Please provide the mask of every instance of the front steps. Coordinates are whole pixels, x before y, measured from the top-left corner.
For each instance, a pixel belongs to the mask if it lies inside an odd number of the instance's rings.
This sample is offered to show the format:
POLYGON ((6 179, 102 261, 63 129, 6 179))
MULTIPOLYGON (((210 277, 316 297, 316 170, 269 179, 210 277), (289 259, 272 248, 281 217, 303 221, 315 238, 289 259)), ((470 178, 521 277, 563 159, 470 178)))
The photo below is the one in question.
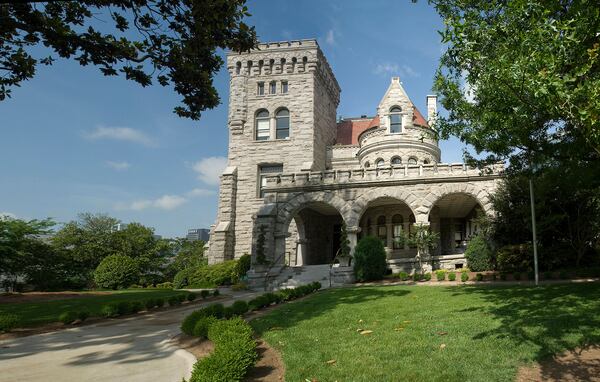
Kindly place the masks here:
POLYGON ((324 289, 333 286, 348 284, 353 282, 353 271, 352 267, 344 267, 334 266, 333 268, 327 264, 293 267, 279 267, 270 269, 267 276, 267 271, 263 272, 258 272, 251 270, 248 274, 250 287, 255 289, 276 290, 293 288, 319 281, 324 289))

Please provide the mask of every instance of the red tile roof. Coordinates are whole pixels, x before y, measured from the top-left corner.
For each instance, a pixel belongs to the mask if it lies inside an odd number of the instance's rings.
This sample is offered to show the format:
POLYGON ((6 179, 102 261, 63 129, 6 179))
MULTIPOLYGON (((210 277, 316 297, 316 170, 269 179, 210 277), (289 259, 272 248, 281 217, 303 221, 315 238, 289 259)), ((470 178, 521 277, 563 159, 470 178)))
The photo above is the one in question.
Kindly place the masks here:
MULTIPOLYGON (((372 118, 365 118, 349 119, 343 120, 337 123, 337 131, 336 144, 343 145, 354 145, 358 144, 358 138, 361 133, 370 128, 381 125, 379 115, 372 118)), ((428 123, 418 109, 413 105, 414 112, 413 119, 413 124, 424 127, 429 127, 428 123)))

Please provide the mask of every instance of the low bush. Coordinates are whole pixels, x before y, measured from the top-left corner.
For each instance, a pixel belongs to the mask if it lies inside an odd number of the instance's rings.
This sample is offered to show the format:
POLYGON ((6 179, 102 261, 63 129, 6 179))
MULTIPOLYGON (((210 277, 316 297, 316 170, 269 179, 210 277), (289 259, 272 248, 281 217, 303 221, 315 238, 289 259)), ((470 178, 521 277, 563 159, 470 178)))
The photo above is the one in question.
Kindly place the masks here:
POLYGON ((522 244, 520 245, 510 245, 502 247, 497 251, 496 256, 497 269, 503 272, 516 272, 527 271, 533 267, 532 260, 533 259, 532 252, 532 248, 530 244, 522 244))
POLYGON ((446 278, 446 271, 444 270, 437 270, 436 273, 436 277, 437 281, 444 281, 446 278))
POLYGON ((198 319, 195 323, 192 333, 192 335, 200 338, 205 339, 208 337, 208 332, 211 325, 218 321, 216 318, 211 316, 203 316, 198 319))
POLYGON ((0 332, 8 332, 18 326, 20 321, 18 316, 13 314, 0 314, 0 332))
POLYGON ((237 261, 236 268, 237 277, 238 279, 244 277, 250 269, 251 267, 251 256, 247 254, 242 255, 237 261))
POLYGON ((223 304, 217 303, 216 304, 212 304, 208 306, 203 309, 205 312, 207 316, 213 316, 217 318, 222 318, 224 313, 224 308, 223 304))
POLYGON ((414 272, 412 276, 413 281, 417 282, 422 280, 423 276, 421 273, 415 272, 414 272))
POLYGON ((533 271, 529 272, 528 271, 527 276, 528 280, 535 280, 535 272, 533 271))
POLYGON ((87 311, 79 311, 77 314, 77 318, 83 322, 84 321, 88 318, 90 317, 90 313, 87 311))
POLYGON ((432 277, 430 272, 428 272, 424 274, 423 277, 425 281, 430 281, 432 277))
MULTIPOLYGON (((241 300, 236 300, 231 306, 233 310, 235 315, 243 316, 248 310, 248 305, 245 301, 241 300)), ((279 294, 277 295, 283 298, 283 295, 279 294)))
POLYGON ((546 271, 548 272, 544 272, 543 276, 545 280, 549 280, 553 279, 553 275, 554 276, 552 272, 546 271))
POLYGON ((210 291, 208 290, 201 290, 200 295, 202 299, 205 299, 209 297, 210 295, 210 291))
POLYGON ((230 320, 219 321, 211 324, 208 330, 208 339, 214 343, 215 349, 212 354, 198 361, 194 366, 190 382, 225 381, 239 381, 243 380, 248 371, 253 367, 257 359, 256 347, 256 343, 253 338, 252 328, 245 321, 240 318, 234 318, 230 320))
POLYGON ((569 277, 568 272, 566 271, 561 271, 559 274, 559 278, 562 280, 568 279, 569 277))
POLYGON ((78 313, 74 311, 68 311, 61 313, 59 316, 59 321, 63 323, 64 324, 70 324, 78 319, 78 313))
POLYGON ((163 298, 157 298, 155 299, 156 307, 160 308, 164 306, 165 304, 165 299, 163 298))
POLYGON ((100 263, 94 272, 94 281, 98 287, 110 289, 116 289, 125 288, 133 284, 139 277, 139 269, 138 262, 134 259, 128 256, 122 255, 111 255, 104 258, 100 263))
POLYGON ((190 280, 193 274, 196 270, 197 269, 193 267, 189 267, 183 269, 176 273, 173 280, 173 288, 177 289, 181 289, 186 287, 190 285, 190 280))
MULTIPOLYGON (((269 305, 269 301, 265 296, 264 294, 253 299, 248 302, 249 310, 253 311, 261 309, 269 305)), ((292 289, 292 291, 294 290, 296 289, 292 289)))
POLYGON ((197 297, 196 293, 190 292, 186 295, 186 299, 191 302, 192 301, 194 301, 197 297))
MULTIPOLYGON (((238 264, 239 260, 229 260, 220 263, 208 265, 202 265, 194 267, 186 268, 176 274, 174 278, 174 286, 178 289, 189 286, 193 286, 197 288, 210 288, 225 285, 231 285, 237 283, 241 275, 239 274, 242 270, 238 264)), ((247 265, 242 264, 243 268, 247 265)))
POLYGON ((463 271, 462 273, 461 271, 461 281, 464 282, 468 281, 469 280, 469 276, 468 273, 463 271))
POLYGON ((507 274, 505 273, 500 273, 500 278, 502 281, 506 281, 507 279, 507 274))
POLYGON ((119 316, 119 308, 117 303, 111 303, 104 306, 103 305, 102 312, 102 316, 110 318, 111 317, 115 317, 119 316))
POLYGON ((235 314, 235 313, 232 307, 230 306, 226 307, 225 307, 223 311, 223 318, 227 319, 232 318, 235 314))
POLYGON ((213 292, 213 296, 216 297, 220 295, 220 293, 218 289, 215 289, 213 292))
POLYGON ((521 279, 521 274, 518 272, 514 272, 513 275, 514 280, 518 280, 517 281, 521 279))
POLYGON ((147 299, 144 303, 146 310, 150 310, 156 306, 157 304, 156 299, 147 299))
POLYGON ((181 324, 180 328, 182 332, 188 335, 194 335, 194 329, 197 322, 202 318, 207 316, 204 310, 196 310, 191 313, 185 317, 181 324))
POLYGON ((160 283, 156 285, 156 288, 163 289, 173 289, 174 286, 172 282, 163 282, 165 283, 160 283))
POLYGON ((178 296, 172 296, 168 298, 168 302, 170 306, 177 306, 181 304, 181 301, 180 301, 178 296))
POLYGON ((454 272, 452 272, 448 274, 448 280, 451 281, 455 281, 456 279, 456 273, 454 272))
POLYGON ((183 303, 187 298, 186 294, 179 294, 175 296, 179 299, 180 303, 183 303))
POLYGON ((133 301, 132 303, 131 301, 130 309, 131 313, 137 313, 143 310, 144 308, 144 306, 142 302, 140 301, 133 301))
POLYGON ((400 273, 399 271, 398 278, 403 281, 407 281, 409 278, 409 274, 406 272, 401 271, 400 273))
POLYGON ((241 291, 246 290, 248 289, 248 285, 246 283, 242 282, 239 282, 231 286, 232 291, 241 291))
POLYGON ((131 302, 127 301, 122 301, 117 303, 117 309, 119 313, 119 316, 124 316, 122 315, 128 314, 132 312, 132 309, 131 302))
POLYGON ((360 282, 365 281, 378 280, 383 279, 387 269, 386 255, 383 243, 378 237, 368 236, 361 239, 355 247, 354 258, 354 271, 356 280, 360 282))
POLYGON ((481 235, 477 235, 469 242, 465 251, 465 256, 469 268, 475 272, 487 271, 493 269, 493 253, 484 237, 481 235))
POLYGON ((483 274, 479 273, 477 273, 476 276, 476 281, 483 281, 483 274))

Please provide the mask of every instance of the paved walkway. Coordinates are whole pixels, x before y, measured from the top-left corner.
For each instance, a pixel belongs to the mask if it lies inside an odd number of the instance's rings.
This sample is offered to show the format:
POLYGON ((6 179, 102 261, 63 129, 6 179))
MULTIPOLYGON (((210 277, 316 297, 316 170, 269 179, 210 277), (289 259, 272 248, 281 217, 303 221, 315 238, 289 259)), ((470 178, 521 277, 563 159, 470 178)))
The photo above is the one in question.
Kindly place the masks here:
MULTIPOLYGON (((31 382, 39 381, 64 382, 110 381, 129 382, 180 382, 182 377, 189 378, 195 360, 194 356, 184 350, 178 348, 173 338, 180 333, 180 323, 188 313, 201 307, 209 303, 188 306, 160 312, 154 312, 124 319, 116 319, 95 324, 47 333, 7 340, 0 340, 0 382, 26 381, 31 382)), ((240 292, 220 302, 227 306, 237 299, 249 300, 261 292, 240 292)))

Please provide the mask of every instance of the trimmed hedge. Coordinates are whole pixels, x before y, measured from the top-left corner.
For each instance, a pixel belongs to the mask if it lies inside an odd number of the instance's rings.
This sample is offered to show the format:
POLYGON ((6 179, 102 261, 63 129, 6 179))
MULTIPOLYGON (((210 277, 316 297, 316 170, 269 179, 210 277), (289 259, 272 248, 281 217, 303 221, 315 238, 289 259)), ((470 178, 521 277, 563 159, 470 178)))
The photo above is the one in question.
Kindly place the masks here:
POLYGON ((137 261, 128 256, 122 255, 110 255, 102 260, 94 272, 94 280, 97 285, 102 288, 115 289, 125 288, 133 284, 139 277, 139 267, 137 261))
POLYGON ((467 272, 461 272, 461 281, 464 282, 468 281, 469 280, 469 276, 467 272))
POLYGON ((13 314, 1 314, 0 317, 0 332, 8 332, 13 329, 19 324, 20 320, 18 316, 13 314))
POLYGON ((476 235, 469 243, 465 251, 465 257, 467 261, 468 268, 474 272, 478 272, 491 270, 493 267, 493 254, 486 241, 481 235, 476 235))
POLYGON ((383 279, 387 269, 386 255, 383 243, 378 237, 368 236, 361 239, 356 246, 354 256, 354 271, 356 280, 360 282, 365 281, 378 280, 383 279))
POLYGON ((241 300, 237 300, 231 306, 233 310, 235 315, 243 316, 247 311, 248 313, 248 305, 245 301, 241 300))
POLYGON ((63 323, 64 324, 70 324, 78 319, 78 313, 74 311, 68 311, 61 313, 59 316, 59 321, 63 323))
POLYGON ((444 270, 438 270, 437 269, 436 274, 437 281, 444 281, 446 277, 446 271, 444 270))
POLYGON ((190 292, 189 292, 186 297, 189 302, 194 301, 197 297, 196 293, 190 292))
POLYGON ((448 280, 451 281, 455 281, 456 279, 456 273, 454 272, 452 272, 448 274, 448 280))
POLYGON ((191 335, 204 339, 208 338, 208 331, 211 325, 218 321, 216 318, 211 316, 207 316, 205 317, 200 317, 196 322, 191 335))
POLYGON ((253 332, 251 327, 242 319, 237 317, 230 320, 217 321, 210 326, 208 332, 208 339, 214 343, 215 349, 211 355, 198 361, 194 366, 190 382, 224 382, 239 381, 243 380, 249 369, 253 367, 258 357, 256 351, 256 343, 253 338, 253 332))

